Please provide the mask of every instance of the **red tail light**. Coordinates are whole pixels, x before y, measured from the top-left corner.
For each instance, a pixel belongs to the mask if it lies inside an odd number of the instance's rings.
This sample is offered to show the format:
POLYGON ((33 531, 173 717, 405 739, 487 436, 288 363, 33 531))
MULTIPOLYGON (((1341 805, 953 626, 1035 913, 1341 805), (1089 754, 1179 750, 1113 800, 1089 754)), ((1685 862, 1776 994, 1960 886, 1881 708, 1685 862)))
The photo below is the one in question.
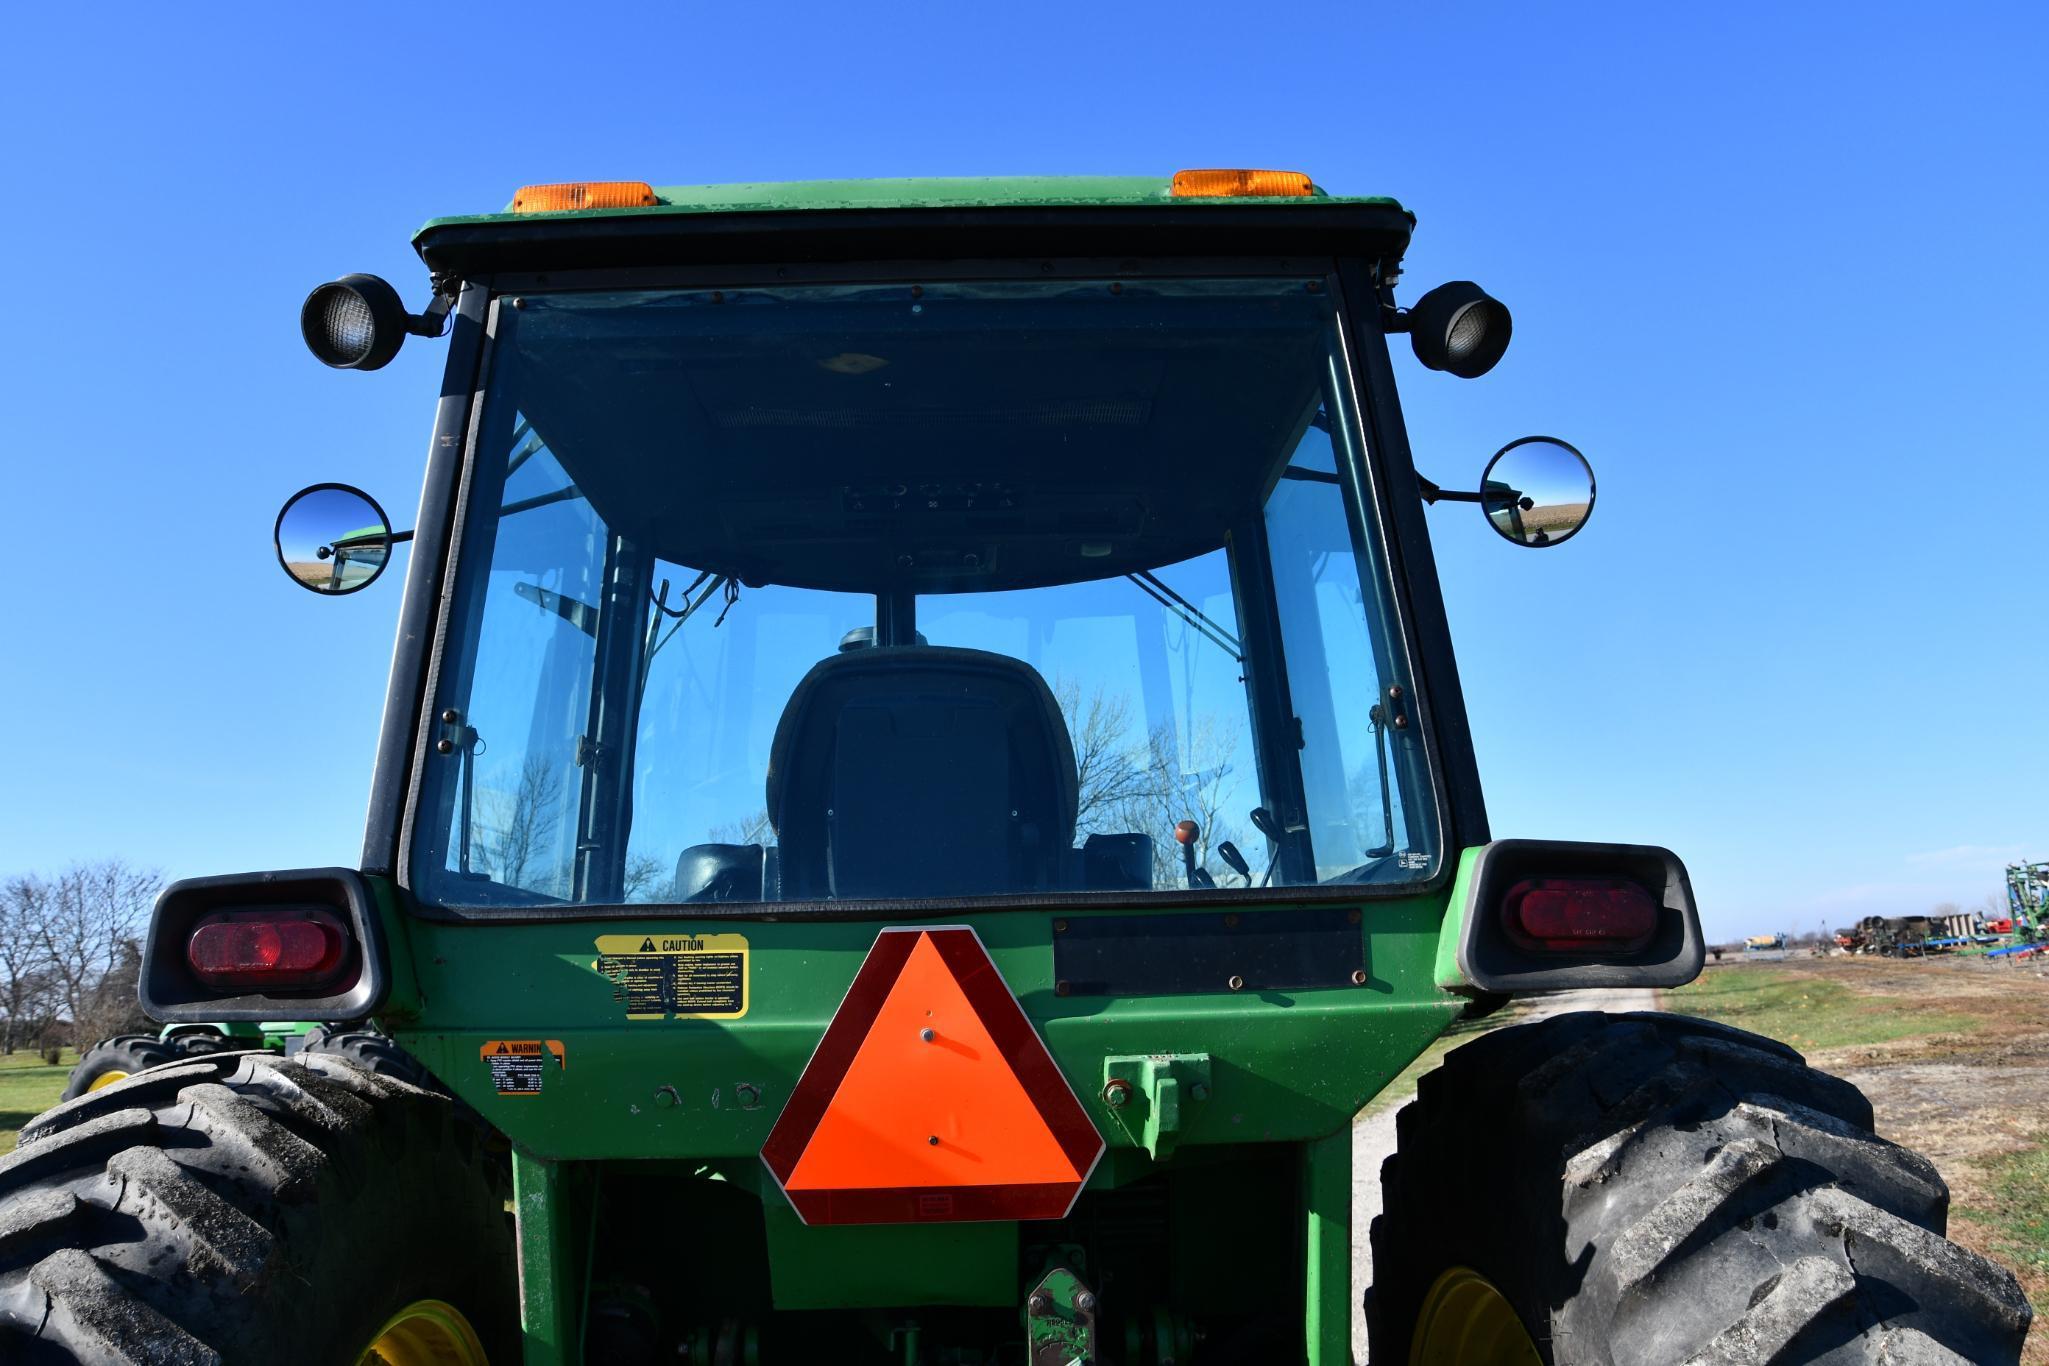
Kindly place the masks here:
POLYGON ((1509 937, 1522 948, 1550 952, 1630 952, 1646 946, 1656 932, 1660 907, 1643 887, 1622 878, 1530 878, 1513 885, 1502 901, 1502 915, 1509 937))
POLYGON ((194 976, 209 987, 235 987, 261 991, 285 988, 331 985, 344 967, 350 942, 338 918, 322 910, 308 908, 227 912, 208 916, 192 928, 185 954, 194 976))

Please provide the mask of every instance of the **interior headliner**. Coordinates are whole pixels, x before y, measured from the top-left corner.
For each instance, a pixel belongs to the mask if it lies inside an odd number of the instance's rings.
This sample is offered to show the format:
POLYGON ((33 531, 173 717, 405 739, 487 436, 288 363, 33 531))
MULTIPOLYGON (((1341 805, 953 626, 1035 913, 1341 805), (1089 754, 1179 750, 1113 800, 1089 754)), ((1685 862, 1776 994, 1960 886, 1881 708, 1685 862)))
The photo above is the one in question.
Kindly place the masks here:
POLYGON ((1303 280, 851 286, 763 291, 536 295, 501 315, 498 390, 515 394, 520 410, 603 520, 665 560, 766 582, 842 591, 976 592, 1094 579, 1182 560, 1220 546, 1231 521, 1258 507, 1323 396, 1331 302, 1303 280))

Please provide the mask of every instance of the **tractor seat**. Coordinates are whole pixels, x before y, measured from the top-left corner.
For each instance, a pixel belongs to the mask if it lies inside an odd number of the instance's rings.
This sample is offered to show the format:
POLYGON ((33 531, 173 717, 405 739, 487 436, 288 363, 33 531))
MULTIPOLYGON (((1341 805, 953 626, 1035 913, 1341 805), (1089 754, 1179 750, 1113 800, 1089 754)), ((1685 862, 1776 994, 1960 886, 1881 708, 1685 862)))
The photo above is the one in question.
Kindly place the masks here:
POLYGON ((863 648, 833 655, 814 665, 791 694, 772 741, 766 788, 768 816, 778 836, 781 894, 785 899, 914 898, 1043 891, 1060 885, 1075 833, 1079 782, 1071 742, 1055 696, 1037 672, 1019 659, 976 650, 916 646, 863 648))

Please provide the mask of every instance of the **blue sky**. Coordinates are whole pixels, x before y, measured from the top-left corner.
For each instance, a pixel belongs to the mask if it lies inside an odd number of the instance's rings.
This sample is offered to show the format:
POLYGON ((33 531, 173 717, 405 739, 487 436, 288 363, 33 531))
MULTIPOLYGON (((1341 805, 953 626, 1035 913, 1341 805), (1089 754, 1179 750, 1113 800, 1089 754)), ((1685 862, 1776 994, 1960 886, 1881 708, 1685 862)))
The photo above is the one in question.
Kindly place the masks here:
POLYGON ((1903 7, 1577 7, 1561 18, 1523 6, 1177 6, 645 8, 563 23, 560 7, 255 12, 217 23, 187 12, 11 13, 0 94, 0 258, 8 261, 0 363, 9 530, 0 545, 11 601, 0 664, 7 781, 0 785, 0 873, 113 852, 182 875, 355 859, 399 585, 320 602, 278 573, 268 537, 281 500, 315 480, 356 482, 410 522, 442 349, 416 343, 375 376, 327 372, 299 344, 295 312, 311 284, 358 269, 424 292, 406 237, 427 216, 499 207, 522 182, 619 176, 671 183, 855 175, 1166 171, 1192 165, 1300 167, 1336 191, 1397 194, 1421 217, 1406 283, 1475 278, 1515 309, 1516 343, 1492 376, 1465 383, 1401 361, 1412 436, 1426 474, 1457 485, 1514 436, 1555 433, 1589 454, 1602 494, 1589 530, 1555 552, 1517 551, 1462 505, 1431 514, 1496 833, 1666 843, 1685 856, 1714 936, 1980 900, 2010 857, 2049 858, 2049 742, 2043 613, 2049 546, 2038 483, 2049 460, 2044 304, 2049 22, 2039 6, 1903 7))

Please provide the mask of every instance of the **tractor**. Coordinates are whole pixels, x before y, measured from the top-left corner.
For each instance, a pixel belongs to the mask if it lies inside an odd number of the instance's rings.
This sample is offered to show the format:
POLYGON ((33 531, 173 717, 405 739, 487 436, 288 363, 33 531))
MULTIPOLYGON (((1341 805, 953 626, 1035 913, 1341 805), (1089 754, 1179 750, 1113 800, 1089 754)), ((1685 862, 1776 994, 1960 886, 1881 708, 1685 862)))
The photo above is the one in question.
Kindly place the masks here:
POLYGON ((1685 867, 1662 847, 1492 835, 1426 522, 1459 502, 1517 547, 1559 549, 1588 526, 1596 495, 1588 461, 1555 437, 1512 441, 1469 483, 1420 473, 1404 432, 1391 338, 1439 376, 1478 379, 1509 346, 1510 310, 1471 281, 1400 290, 1414 217, 1394 199, 1335 195, 1297 172, 1219 169, 1153 176, 667 186, 612 180, 522 187, 506 211, 432 220, 416 236, 428 300, 416 314, 385 280, 354 274, 312 291, 300 326, 320 361, 366 372, 430 337, 447 344, 417 517, 401 530, 360 490, 320 484, 289 501, 274 528, 279 562, 300 589, 343 598, 408 560, 360 863, 179 881, 153 909, 140 990, 152 1018, 180 1022, 306 1019, 379 1031, 426 1070, 429 1088, 322 1051, 207 1053, 153 1066, 37 1117, 0 1168, 0 1359, 29 1362, 1193 1366, 1345 1363, 1362 1303, 1375 1363, 2013 1362, 2030 1312, 2010 1275, 1944 1240, 1948 1192, 1929 1162, 1876 1136, 1866 1098, 1774 1041, 1678 1015, 1576 1012, 1483 1033, 1423 1077, 1383 1170, 1369 1286, 1353 1284, 1353 1116, 1451 1025, 1545 991, 1679 986, 1702 969, 1701 927, 1685 867))

